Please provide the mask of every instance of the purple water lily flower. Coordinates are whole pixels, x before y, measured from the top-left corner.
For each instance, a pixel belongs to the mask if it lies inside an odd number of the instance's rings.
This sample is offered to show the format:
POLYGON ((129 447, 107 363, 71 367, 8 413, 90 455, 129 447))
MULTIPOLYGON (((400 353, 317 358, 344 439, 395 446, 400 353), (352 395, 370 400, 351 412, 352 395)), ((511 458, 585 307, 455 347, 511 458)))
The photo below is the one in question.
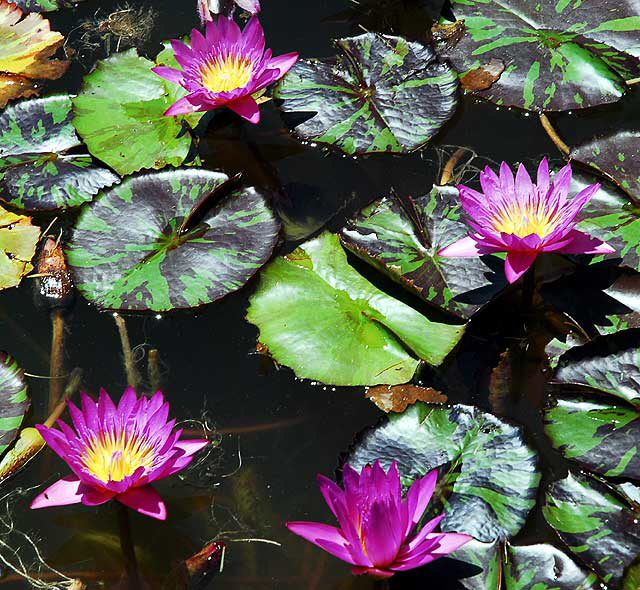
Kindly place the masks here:
POLYGON ((421 519, 429 503, 436 485, 437 471, 433 471, 413 483, 404 500, 397 465, 394 461, 386 474, 378 461, 372 466, 365 466, 360 474, 347 464, 343 470, 344 490, 323 475, 317 475, 320 489, 326 501, 342 528, 311 522, 289 522, 285 525, 292 531, 337 557, 353 565, 352 570, 353 574, 368 574, 378 577, 391 577, 395 572, 415 568, 447 555, 471 540, 469 535, 454 533, 437 533, 433 532, 445 514, 440 515, 426 523, 416 535, 409 539, 410 534, 421 519))
POLYGON ((34 509, 79 503, 91 506, 102 504, 113 499, 143 514, 162 520, 166 519, 166 507, 156 490, 150 484, 154 481, 167 477, 185 468, 192 460, 194 454, 209 443, 205 439, 180 440, 181 430, 174 430, 175 420, 167 421, 169 407, 160 391, 149 399, 143 396, 137 398, 135 391, 130 386, 124 393, 117 407, 103 388, 96 403, 86 394, 81 394, 81 409, 68 401, 68 407, 75 431, 62 421, 58 419, 59 430, 41 425, 35 426, 46 442, 70 467, 74 473, 56 482, 35 498, 30 506, 34 509))
POLYGON ((219 14, 222 12, 225 5, 229 5, 232 7, 234 3, 242 9, 252 14, 257 14, 262 9, 259 0, 198 0, 198 12, 203 25, 213 20, 213 14, 219 14))
POLYGON ((483 194, 463 185, 458 185, 461 203, 469 217, 468 222, 474 232, 441 250, 438 255, 450 257, 473 257, 498 252, 506 252, 505 271, 508 282, 513 283, 530 267, 539 253, 551 251, 574 254, 604 254, 616 252, 609 244, 575 229, 578 214, 601 187, 598 183, 588 186, 571 199, 567 199, 571 183, 572 171, 569 163, 556 173, 551 182, 547 158, 539 163, 536 185, 522 164, 518 167, 516 178, 505 161, 501 164, 499 177, 488 167, 479 175, 483 194))
POLYGON ((206 111, 226 106, 252 123, 258 123, 260 119, 259 107, 253 95, 283 77, 297 61, 299 55, 295 52, 273 58, 270 48, 265 51, 264 32, 257 17, 252 17, 242 32, 233 19, 220 15, 215 22, 207 22, 205 37, 196 28, 191 33, 191 47, 177 40, 171 40, 176 59, 183 70, 160 66, 151 69, 158 75, 185 88, 189 94, 176 102, 164 114, 168 116, 206 111))

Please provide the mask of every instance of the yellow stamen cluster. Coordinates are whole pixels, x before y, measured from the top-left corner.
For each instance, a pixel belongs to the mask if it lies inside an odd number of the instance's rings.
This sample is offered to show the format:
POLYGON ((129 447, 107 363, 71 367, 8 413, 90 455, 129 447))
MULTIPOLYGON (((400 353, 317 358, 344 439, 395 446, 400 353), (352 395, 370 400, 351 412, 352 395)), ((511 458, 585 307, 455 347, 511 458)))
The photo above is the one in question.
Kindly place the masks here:
POLYGON ((82 458, 83 463, 90 473, 99 480, 106 483, 110 481, 120 481, 132 474, 140 467, 148 469, 154 465, 154 447, 145 439, 131 435, 126 432, 106 432, 99 435, 90 442, 82 458))
POLYGON ((229 92, 238 88, 242 88, 247 85, 251 78, 253 70, 251 61, 242 56, 234 55, 222 55, 206 63, 200 70, 202 85, 209 90, 213 92, 229 92))
POLYGON ((537 234, 541 239, 552 233, 559 223, 561 216, 557 211, 554 213, 547 210, 543 202, 525 204, 521 203, 512 203, 500 210, 493 218, 493 225, 495 230, 523 238, 532 234, 537 234))

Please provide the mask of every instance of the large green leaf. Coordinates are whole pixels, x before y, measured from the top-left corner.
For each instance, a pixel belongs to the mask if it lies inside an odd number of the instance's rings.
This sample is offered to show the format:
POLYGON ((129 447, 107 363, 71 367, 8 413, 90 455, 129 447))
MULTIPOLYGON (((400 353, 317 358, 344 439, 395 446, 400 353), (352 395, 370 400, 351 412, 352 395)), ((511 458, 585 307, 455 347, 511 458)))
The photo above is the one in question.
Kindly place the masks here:
POLYGON ((73 6, 83 0, 14 0, 13 3, 17 4, 19 7, 28 12, 50 12, 73 6))
POLYGON ((571 152, 571 158, 584 163, 600 171, 624 190, 634 199, 636 203, 640 203, 640 132, 631 130, 625 130, 593 139, 574 148, 571 152))
MULTIPOLYGON (((182 123, 194 122, 194 116, 182 116, 166 117, 163 112, 178 98, 184 94, 184 90, 154 74, 151 69, 156 64, 138 55, 134 48, 100 61, 94 71, 85 77, 81 92, 74 100, 74 125, 93 155, 106 163, 122 175, 150 168, 158 169, 170 165, 178 166, 183 163, 190 150, 192 142, 191 136, 182 123)), ((164 50, 158 58, 157 64, 168 65, 169 54, 164 50)))
POLYGON ((30 404, 23 370, 19 368, 15 360, 5 352, 0 352, 0 456, 16 437, 24 416, 28 409, 30 404))
POLYGON ((617 101, 625 92, 625 79, 640 76, 640 20, 637 0, 560 0, 536 2, 529 0, 451 0, 452 9, 456 18, 464 21, 465 34, 456 46, 443 52, 462 75, 491 62, 500 62, 507 68, 488 89, 479 91, 479 95, 501 105, 510 105, 537 111, 553 111, 583 108, 617 101))
POLYGON ((7 107, 0 116, 0 198, 17 207, 32 210, 50 210, 76 206, 92 199, 99 190, 118 182, 119 177, 107 169, 94 166, 90 156, 65 153, 70 149, 81 145, 71 121, 72 117, 72 104, 69 96, 52 96, 47 98, 26 101, 7 107))
POLYGON ((537 455, 525 442, 520 429, 474 407, 461 405, 446 407, 417 403, 400 414, 390 415, 386 421, 365 433, 343 461, 358 469, 379 459, 385 467, 397 460, 402 480, 406 486, 435 468, 441 468, 438 486, 446 515, 441 524, 443 530, 470 534, 479 540, 487 542, 515 535, 521 528, 535 502, 540 476, 537 470, 537 455))
POLYGON ((422 359, 433 365, 440 364, 458 341, 464 330, 464 326, 434 322, 408 306, 377 289, 351 267, 336 235, 326 233, 305 243, 288 256, 277 258, 263 271, 257 291, 251 298, 247 319, 260 328, 260 340, 277 361, 292 368, 298 376, 337 385, 368 385, 405 383, 411 379, 422 359))
POLYGON ((375 152, 395 152, 404 153, 418 149, 428 142, 454 113, 458 101, 456 75, 448 65, 437 61, 433 48, 401 38, 368 33, 361 36, 336 40, 336 45, 340 53, 334 60, 300 60, 275 89, 274 96, 284 101, 283 108, 286 113, 296 115, 297 122, 304 115, 306 120, 296 125, 295 132, 300 138, 333 145, 351 155, 375 152))
POLYGON ((401 284, 427 301, 459 316, 468 318, 506 285, 502 271, 503 261, 493 256, 478 258, 444 258, 436 255, 440 249, 469 233, 468 225, 462 220, 457 188, 445 186, 437 186, 428 194, 414 200, 402 201, 398 198, 385 197, 364 208, 341 232, 342 243, 353 252, 380 269, 401 284))
POLYGON ((515 546, 508 543, 483 543, 473 540, 451 555, 452 557, 480 568, 481 572, 473 576, 461 580, 462 585, 469 590, 599 590, 601 586, 595 573, 585 570, 559 549, 549 544, 540 544, 525 546, 515 546))
POLYGON ((611 337, 601 338, 586 346, 574 349, 561 358, 554 382, 554 402, 545 410, 545 430, 553 445, 566 457, 584 464, 591 470, 606 476, 640 479, 640 364, 640 331, 634 330, 611 337), (576 393, 576 384, 593 388, 592 396, 576 393), (604 355, 597 354, 604 349, 604 355))
POLYGON ((575 555, 579 559, 598 574, 606 584, 619 584, 625 570, 635 559, 640 552, 640 529, 637 524, 639 514, 631 508, 623 496, 618 494, 610 487, 586 475, 571 473, 564 479, 556 482, 549 486, 543 511, 545 518, 575 555))
POLYGON ((127 179, 120 185, 103 193, 81 214, 66 252, 68 262, 74 273, 77 287, 85 297, 102 308, 129 310, 164 310, 192 307, 211 302, 242 287, 270 257, 278 238, 279 225, 262 194, 253 188, 236 191, 209 211, 198 205, 229 179, 225 174, 196 169, 185 169, 149 174, 127 179), (193 228, 182 225, 192 218, 193 228))

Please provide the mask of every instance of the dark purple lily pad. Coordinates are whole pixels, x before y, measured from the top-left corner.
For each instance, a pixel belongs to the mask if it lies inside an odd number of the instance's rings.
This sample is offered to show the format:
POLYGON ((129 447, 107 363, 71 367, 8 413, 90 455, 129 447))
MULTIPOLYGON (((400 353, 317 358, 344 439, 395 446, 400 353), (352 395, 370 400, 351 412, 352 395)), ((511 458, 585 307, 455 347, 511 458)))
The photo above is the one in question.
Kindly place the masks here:
POLYGON ((13 358, 4 352, 0 352, 0 455, 4 452, 17 436, 18 430, 29 407, 30 401, 27 395, 27 387, 24 377, 24 372, 13 358))

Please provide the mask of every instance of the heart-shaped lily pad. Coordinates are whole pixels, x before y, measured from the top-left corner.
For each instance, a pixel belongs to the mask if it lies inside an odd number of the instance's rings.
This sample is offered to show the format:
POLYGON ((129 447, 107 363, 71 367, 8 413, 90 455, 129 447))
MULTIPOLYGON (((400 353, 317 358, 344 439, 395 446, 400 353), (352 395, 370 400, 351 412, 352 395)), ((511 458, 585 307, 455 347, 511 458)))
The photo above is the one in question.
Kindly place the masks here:
POLYGON ((194 125, 203 114, 168 117, 163 114, 175 100, 187 93, 180 87, 161 78, 151 71, 154 65, 174 65, 168 51, 161 52, 155 63, 138 55, 134 48, 101 61, 95 69, 85 77, 82 89, 79 95, 73 99, 75 116, 74 125, 92 154, 122 175, 145 169, 159 169, 169 165, 177 166, 182 165, 190 150, 193 139, 184 125, 194 125))
POLYGON ((299 377, 314 379, 333 385, 368 385, 405 383, 412 378, 422 359, 433 365, 440 364, 462 336, 465 327, 432 321, 412 308, 380 291, 351 267, 336 235, 327 232, 305 243, 289 255, 275 259, 263 272, 256 292, 251 298, 247 319, 260 328, 260 339, 275 360, 292 368, 299 377))
POLYGON ((125 310, 147 310, 162 311, 178 308, 189 308, 214 301, 242 287, 270 257, 278 238, 279 223, 268 206, 264 195, 251 187, 234 192, 208 212, 202 202, 229 180, 225 174, 196 169, 185 169, 149 174, 127 179, 120 185, 99 195, 92 205, 81 213, 66 253, 68 262, 74 273, 77 287, 84 296, 102 308, 125 310))
POLYGON ((27 393, 27 388, 24 378, 24 373, 13 358, 4 352, 0 352, 0 456, 16 437, 24 416, 29 407, 30 403, 27 393))
POLYGON ((540 544, 525 546, 515 546, 506 542, 483 543, 473 540, 451 554, 453 558, 480 568, 481 572, 473 576, 460 579, 461 584, 469 590, 599 590, 601 587, 596 574, 579 566, 568 556, 557 548, 549 544, 540 544))
POLYGON ((592 343, 572 350, 561 358, 556 372, 553 402, 545 412, 545 430, 553 445, 566 457, 584 464, 591 470, 606 476, 640 479, 640 331, 633 330, 598 339, 592 343), (590 396, 577 392, 578 386, 589 386, 593 391, 590 396))
POLYGON ((584 474, 570 473, 565 479, 556 482, 549 486, 543 511, 545 518, 577 558, 598 574, 605 583, 614 587, 619 583, 626 568, 633 563, 640 551, 640 530, 637 525, 638 513, 625 499, 612 488, 584 474))
POLYGON ((403 485, 407 486, 433 469, 440 468, 439 489, 444 491, 442 501, 446 515, 441 524, 442 530, 469 534, 484 542, 513 536, 520 530, 535 502, 540 476, 537 470, 537 455, 525 442, 520 429, 474 407, 461 405, 446 407, 417 403, 400 414, 389 415, 386 421, 363 434, 343 461, 358 470, 379 458, 385 468, 396 460, 403 485))
POLYGON ((17 207, 32 210, 50 210, 80 205, 89 200, 101 189, 118 182, 119 177, 107 169, 94 166, 90 155, 84 154, 68 154, 67 151, 81 145, 71 121, 72 117, 70 96, 52 96, 47 98, 25 101, 9 107, 0 115, 0 198, 17 207))
POLYGON ((636 0, 560 0, 553 2, 532 2, 528 0, 452 0, 451 5, 454 16, 464 22, 465 34, 453 48, 448 47, 443 53, 463 76, 492 62, 501 62, 506 68, 488 89, 480 90, 476 94, 500 105, 509 105, 537 111, 554 111, 584 108, 617 101, 626 91, 625 80, 640 75, 640 43, 640 22, 636 0))
POLYGON ((458 103, 456 74, 447 64, 437 61, 434 50, 430 47, 398 37, 369 33, 355 37, 336 40, 336 46, 340 53, 335 59, 322 61, 314 60, 300 60, 274 89, 274 97, 282 100, 284 112, 306 120, 295 124, 295 133, 300 138, 332 145, 349 154, 384 152, 406 153, 418 149, 427 143, 453 114, 458 103))
POLYGON ((571 157, 598 170, 628 193, 635 203, 640 203, 640 132, 631 130, 626 130, 595 138, 572 149, 571 157))
POLYGON ((371 263, 395 280, 430 303, 464 318, 468 318, 506 285, 502 273, 503 262, 495 256, 486 256, 482 258, 444 258, 436 255, 440 249, 469 233, 468 225, 462 220, 457 188, 446 186, 437 186, 428 194, 418 198, 404 200, 394 197, 385 197, 364 208, 341 232, 341 238, 344 245, 357 255, 371 263))
POLYGON ((31 218, 13 213, 0 207, 0 290, 16 286, 20 283, 21 279, 33 269, 31 262, 35 254, 36 246, 40 236, 40 228, 31 224, 31 218))

